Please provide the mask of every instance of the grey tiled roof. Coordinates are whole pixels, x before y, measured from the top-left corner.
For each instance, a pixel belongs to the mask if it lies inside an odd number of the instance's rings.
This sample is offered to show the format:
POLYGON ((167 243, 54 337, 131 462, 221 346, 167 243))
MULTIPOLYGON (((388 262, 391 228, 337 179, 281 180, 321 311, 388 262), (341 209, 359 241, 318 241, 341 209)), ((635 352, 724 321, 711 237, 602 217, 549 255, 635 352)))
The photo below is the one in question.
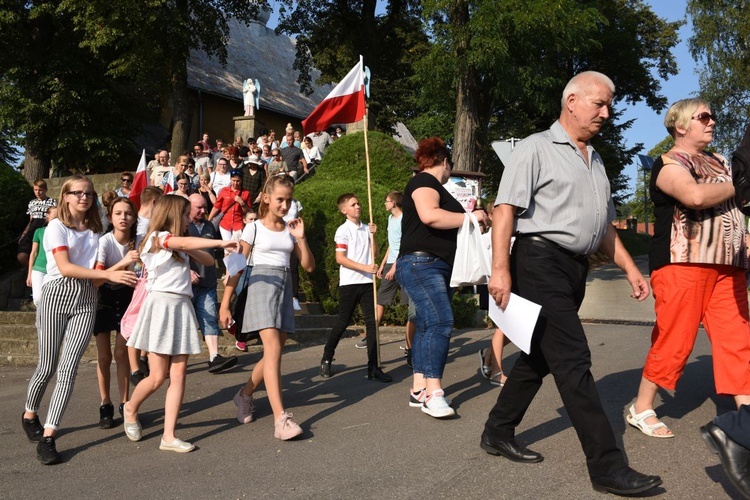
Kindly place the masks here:
MULTIPOLYGON (((210 58, 203 51, 191 51, 188 63, 188 87, 215 94, 242 102, 242 82, 248 78, 258 79, 261 87, 260 98, 260 109, 268 109, 291 117, 304 118, 332 91, 333 85, 327 85, 320 87, 313 85, 315 91, 309 96, 300 93, 296 70, 293 69, 296 48, 295 40, 283 35, 276 35, 274 31, 257 22, 252 23, 248 26, 232 18, 229 22, 230 32, 230 39, 227 49, 227 66, 223 68, 218 59, 210 58)), ((319 74, 316 70, 313 75, 313 82, 319 74)))

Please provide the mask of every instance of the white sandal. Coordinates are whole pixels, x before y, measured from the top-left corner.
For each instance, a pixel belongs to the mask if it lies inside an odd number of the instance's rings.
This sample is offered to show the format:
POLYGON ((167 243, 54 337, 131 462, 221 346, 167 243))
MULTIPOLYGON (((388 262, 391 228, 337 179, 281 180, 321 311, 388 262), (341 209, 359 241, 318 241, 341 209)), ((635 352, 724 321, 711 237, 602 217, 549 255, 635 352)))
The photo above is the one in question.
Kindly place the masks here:
POLYGON ((671 438, 675 437, 674 433, 662 422, 660 421, 656 424, 648 424, 644 421, 650 417, 656 417, 656 414, 653 409, 646 410, 640 413, 636 413, 634 403, 629 409, 629 413, 626 417, 626 421, 632 426, 640 430, 644 434, 650 437, 659 438, 671 438), (671 434, 655 434, 654 431, 661 428, 666 428, 671 434))
POLYGON ((502 388, 504 386, 505 380, 502 379, 504 375, 502 371, 499 371, 491 376, 489 379, 491 384, 495 386, 498 386, 502 388))

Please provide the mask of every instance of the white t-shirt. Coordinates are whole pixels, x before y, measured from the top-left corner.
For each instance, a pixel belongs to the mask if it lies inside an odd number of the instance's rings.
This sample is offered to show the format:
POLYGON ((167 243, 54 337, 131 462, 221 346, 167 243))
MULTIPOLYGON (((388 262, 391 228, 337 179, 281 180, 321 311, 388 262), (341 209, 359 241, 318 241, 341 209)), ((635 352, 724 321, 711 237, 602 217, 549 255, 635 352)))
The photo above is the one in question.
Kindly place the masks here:
POLYGON ((152 172, 150 178, 152 185, 157 186, 161 186, 163 177, 168 174, 172 172, 173 168, 172 166, 162 166, 160 165, 156 167, 155 166, 152 172))
POLYGON ((216 171, 211 174, 211 178, 212 188, 214 192, 218 195, 221 190, 225 187, 230 186, 231 182, 231 177, 229 172, 222 174, 216 171))
POLYGON ((173 293, 193 297, 189 268, 189 256, 183 252, 177 252, 184 262, 180 262, 173 258, 173 251, 168 249, 169 244, 168 240, 173 236, 169 232, 163 231, 156 233, 162 248, 154 254, 149 252, 154 242, 154 233, 150 233, 141 253, 141 258, 148 273, 147 283, 146 287, 148 291, 165 292, 173 293))
POLYGON ((272 266, 289 267, 290 263, 290 255, 293 250, 295 239, 289 232, 286 226, 283 231, 278 232, 270 230, 259 220, 245 226, 242 233, 241 240, 253 246, 252 251, 251 258, 253 265, 265 265, 272 266))
POLYGON ((294 199, 291 202, 290 207, 287 213, 283 218, 284 222, 288 222, 298 217, 300 212, 303 208, 302 204, 298 200, 294 199))
POLYGON ((393 264, 397 259, 399 254, 402 231, 401 226, 402 219, 403 214, 396 219, 391 213, 388 218, 388 224, 387 228, 388 232, 389 252, 386 264, 393 264))
MULTIPOLYGON (((113 232, 107 233, 99 239, 96 263, 103 263, 106 269, 110 268, 122 260, 129 251, 128 244, 122 245, 116 240, 113 232)), ((127 269, 132 270, 133 264, 127 269)))
POLYGON ((64 225, 59 219, 54 219, 49 224, 44 234, 43 245, 45 250, 47 262, 47 273, 44 278, 44 284, 63 277, 54 258, 55 253, 62 250, 67 250, 70 263, 88 269, 94 269, 95 266, 100 235, 90 230, 77 231, 64 225))
MULTIPOLYGON (((346 257, 356 262, 369 265, 372 264, 372 255, 370 243, 370 233, 368 225, 360 222, 359 226, 347 219, 337 230, 334 236, 336 252, 345 252, 346 257)), ((372 283, 372 273, 367 273, 350 269, 340 265, 339 276, 340 286, 356 284, 365 284, 372 283)))
POLYGON ((150 221, 150 218, 146 218, 139 215, 138 217, 136 229, 136 247, 138 247, 141 241, 147 232, 150 221))

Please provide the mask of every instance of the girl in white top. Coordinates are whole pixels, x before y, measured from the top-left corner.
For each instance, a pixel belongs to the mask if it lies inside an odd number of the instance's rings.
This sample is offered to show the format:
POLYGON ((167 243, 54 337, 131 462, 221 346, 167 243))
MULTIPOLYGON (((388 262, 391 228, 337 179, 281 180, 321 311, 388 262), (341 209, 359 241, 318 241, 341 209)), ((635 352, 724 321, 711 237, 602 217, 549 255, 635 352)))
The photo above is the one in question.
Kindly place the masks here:
POLYGON ((308 164, 313 163, 319 163, 322 158, 318 148, 314 146, 311 137, 305 137, 303 144, 302 150, 304 154, 306 160, 308 164))
POLYGON ((203 265, 214 265, 214 257, 204 250, 215 248, 238 249, 238 242, 180 236, 185 233, 190 222, 190 202, 180 196, 164 196, 157 203, 146 235, 139 247, 140 257, 148 273, 146 288, 148 292, 127 345, 149 352, 150 374, 137 384, 131 398, 124 406, 124 427, 126 435, 131 441, 141 440, 142 429, 138 419, 138 411, 142 403, 153 393, 162 386, 169 374, 170 381, 165 400, 164 429, 159 449, 183 453, 194 450, 194 446, 175 437, 174 431, 184 394, 188 355, 200 353, 200 342, 196 317, 191 301, 192 293, 189 263, 190 257, 203 265))
POLYGON ((55 438, 62 416, 71 396, 79 362, 90 340, 93 331, 97 302, 96 286, 106 281, 133 286, 136 281, 135 273, 128 271, 96 270, 94 267, 102 224, 96 204, 96 194, 90 179, 75 174, 62 185, 58 209, 58 218, 51 221, 45 233, 43 243, 47 258, 47 272, 42 289, 42 295, 37 313, 39 360, 37 367, 29 383, 25 410, 22 420, 22 426, 29 440, 37 443, 37 457, 45 466, 57 463, 62 459, 56 449, 55 438), (37 414, 46 388, 56 370, 57 379, 44 428, 40 424, 37 414))
MULTIPOLYGON (((291 420, 292 414, 285 411, 282 398, 281 377, 281 355, 288 333, 294 333, 294 312, 292 306, 292 288, 289 265, 291 252, 297 256, 303 268, 308 272, 314 271, 314 259, 305 239, 303 220, 298 218, 285 223, 284 217, 288 211, 293 198, 294 182, 289 176, 275 176, 268 179, 263 189, 259 211, 259 220, 246 226, 242 238, 242 249, 247 258, 252 251, 253 268, 249 280, 247 298, 242 324, 242 331, 259 335, 264 348, 263 356, 253 370, 250 378, 234 397, 234 402, 238 406, 237 417, 241 423, 249 423, 253 421, 254 402, 252 396, 255 390, 263 383, 274 415, 274 436, 286 441, 302 434, 302 429, 291 420)), ((230 278, 225 291, 220 310, 220 322, 225 328, 233 323, 229 306, 230 300, 240 278, 239 274, 230 278)))
MULTIPOLYGON (((126 340, 120 333, 120 322, 133 296, 133 288, 121 285, 112 285, 105 283, 99 289, 99 301, 94 330, 97 348, 97 377, 101 399, 99 427, 105 429, 114 428, 114 408, 110 395, 110 369, 113 357, 110 336, 111 331, 117 331, 114 353, 116 364, 116 376, 120 397, 119 409, 121 414, 129 393, 128 379, 130 374, 126 340)), ((138 253, 135 249, 137 210, 130 198, 121 197, 110 203, 108 215, 113 225, 113 231, 100 237, 95 269, 126 270, 133 270, 134 265, 139 259, 138 253)))
POLYGON ((229 170, 229 160, 222 158, 217 161, 216 169, 210 176, 209 188, 211 189, 217 194, 225 187, 229 186, 231 183, 231 178, 229 170))

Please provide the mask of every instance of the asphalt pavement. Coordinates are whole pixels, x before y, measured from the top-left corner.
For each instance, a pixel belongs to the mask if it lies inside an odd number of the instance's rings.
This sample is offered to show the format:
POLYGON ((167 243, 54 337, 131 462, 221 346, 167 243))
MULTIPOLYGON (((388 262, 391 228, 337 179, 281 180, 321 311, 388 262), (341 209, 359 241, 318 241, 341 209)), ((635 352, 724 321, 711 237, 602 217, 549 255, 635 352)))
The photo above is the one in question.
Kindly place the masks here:
MULTIPOLYGON (((519 464, 484 453, 478 443, 488 413, 500 391, 478 375, 478 350, 488 345, 492 330, 455 331, 444 380, 445 389, 458 413, 454 419, 436 420, 407 405, 410 372, 403 359, 400 335, 384 334, 381 350, 384 369, 396 379, 390 385, 365 380, 365 352, 354 347, 355 338, 344 338, 337 350, 333 378, 323 380, 317 373, 323 345, 293 345, 285 352, 282 365, 285 403, 305 432, 297 441, 281 442, 273 437, 273 418, 264 391, 256 393, 257 421, 243 426, 237 422, 232 398, 260 357, 260 353, 241 354, 238 366, 225 374, 209 375, 205 361, 191 360, 177 436, 198 446, 194 452, 183 455, 159 450, 165 388, 160 390, 142 406, 143 439, 136 444, 127 440, 120 424, 113 430, 98 429, 98 395, 95 364, 81 364, 73 397, 65 414, 57 442, 64 463, 43 467, 35 458, 35 445, 27 442, 19 423, 31 367, 0 367, 0 471, 0 498, 291 498, 511 498, 515 499, 602 498, 590 486, 582 451, 551 377, 547 379, 517 431, 517 441, 543 454, 546 460, 537 464, 519 464)), ((706 499, 734 497, 717 458, 706 449, 697 430, 717 414, 732 409, 732 399, 715 396, 709 343, 701 334, 682 378, 675 392, 660 391, 655 410, 677 436, 670 440, 650 439, 626 424, 623 417, 637 391, 642 365, 648 348, 653 307, 629 298, 629 289, 621 274, 604 266, 591 273, 589 290, 580 314, 594 322, 585 324, 600 395, 618 440, 635 470, 661 475, 665 484, 650 494, 657 498, 706 499)), ((504 368, 509 371, 519 352, 513 345, 506 347, 504 368)), ((51 383, 41 410, 42 418, 53 387, 51 383)))

